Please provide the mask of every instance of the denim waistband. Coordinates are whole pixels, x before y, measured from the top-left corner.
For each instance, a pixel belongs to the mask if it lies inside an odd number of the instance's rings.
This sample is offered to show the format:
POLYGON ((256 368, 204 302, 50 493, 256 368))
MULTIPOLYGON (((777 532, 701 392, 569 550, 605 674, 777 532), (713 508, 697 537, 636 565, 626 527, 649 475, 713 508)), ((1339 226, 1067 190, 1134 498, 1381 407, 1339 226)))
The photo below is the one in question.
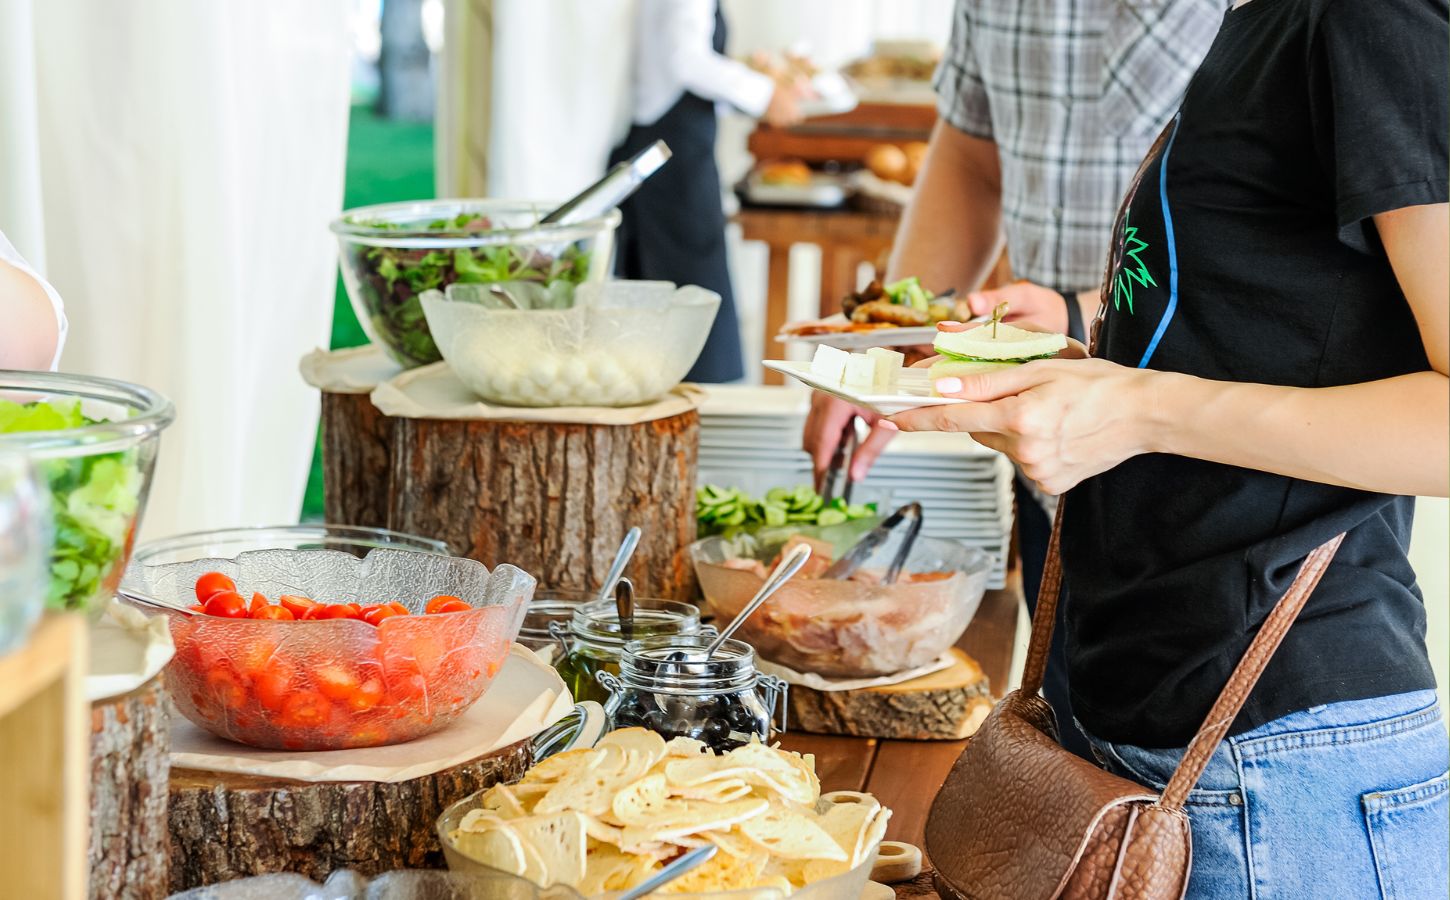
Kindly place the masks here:
POLYGON ((1308 746, 1353 743, 1401 733, 1441 722, 1442 714, 1436 690, 1420 690, 1381 697, 1337 702, 1291 713, 1229 739, 1239 752, 1246 756, 1308 746))

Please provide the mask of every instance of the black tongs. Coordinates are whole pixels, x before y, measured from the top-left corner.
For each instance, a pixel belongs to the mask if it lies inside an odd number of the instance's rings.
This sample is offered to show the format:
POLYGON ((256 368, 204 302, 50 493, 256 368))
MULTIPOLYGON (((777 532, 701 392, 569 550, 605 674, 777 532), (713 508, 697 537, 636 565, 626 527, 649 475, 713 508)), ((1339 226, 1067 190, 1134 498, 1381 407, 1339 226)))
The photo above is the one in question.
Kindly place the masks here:
POLYGON ((907 532, 882 580, 882 584, 893 584, 898 578, 922 525, 922 510, 919 503, 913 502, 899 508, 878 526, 868 533, 825 571, 820 578, 842 580, 848 578, 883 545, 893 531, 907 518, 911 519, 907 532))

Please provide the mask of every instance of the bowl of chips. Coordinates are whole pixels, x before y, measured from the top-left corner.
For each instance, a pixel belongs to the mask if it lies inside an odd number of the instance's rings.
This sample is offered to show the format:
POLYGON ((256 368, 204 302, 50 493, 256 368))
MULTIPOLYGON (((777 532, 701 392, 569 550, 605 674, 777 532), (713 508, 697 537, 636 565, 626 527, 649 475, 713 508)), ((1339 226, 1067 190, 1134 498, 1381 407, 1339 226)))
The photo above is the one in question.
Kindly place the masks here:
POLYGON ((669 862, 693 848, 712 842, 718 849, 713 858, 660 889, 661 894, 692 898, 850 900, 863 893, 890 813, 868 794, 841 792, 821 795, 812 757, 784 751, 755 742, 718 755, 691 738, 665 739, 643 728, 626 728, 607 733, 594 747, 569 750, 535 764, 516 785, 499 785, 455 803, 439 819, 438 832, 450 869, 457 871, 506 871, 539 884, 569 886, 586 898, 609 898, 648 879, 669 862))

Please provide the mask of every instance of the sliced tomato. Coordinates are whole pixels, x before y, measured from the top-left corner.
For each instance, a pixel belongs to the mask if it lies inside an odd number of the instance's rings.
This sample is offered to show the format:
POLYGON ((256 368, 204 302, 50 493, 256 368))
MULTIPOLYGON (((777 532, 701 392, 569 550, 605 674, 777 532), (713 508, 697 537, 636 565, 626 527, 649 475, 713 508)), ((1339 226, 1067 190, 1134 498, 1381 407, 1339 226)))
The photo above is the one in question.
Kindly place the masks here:
POLYGON ((291 621, 295 619, 294 614, 285 607, 268 605, 259 610, 254 611, 251 615, 252 619, 287 621, 291 621))
POLYGON ((439 604, 435 607, 428 610, 429 614, 440 614, 471 611, 472 607, 469 604, 461 600, 455 599, 451 599, 446 602, 439 604))
POLYGON ((238 709, 246 702, 246 693, 238 677, 227 669, 218 667, 211 670, 206 675, 205 684, 212 700, 216 703, 228 709, 238 709))
POLYGON ((392 602, 386 605, 387 607, 395 611, 398 615, 412 615, 411 610, 404 604, 397 602, 392 602))
POLYGON ((362 610, 362 620, 377 627, 383 619, 399 615, 399 613, 388 605, 379 604, 363 607, 362 610))
POLYGON ((303 614, 309 609, 317 606, 317 602, 308 598, 295 595, 280 595, 277 602, 292 613, 294 617, 299 619, 306 618, 303 614))
POLYGON ((190 604, 189 609, 195 611, 205 613, 205 608, 204 604, 200 603, 190 604))
POLYGON ((342 666, 335 664, 328 664, 314 668, 311 672, 312 680, 324 697, 332 700, 345 701, 350 699, 359 689, 359 680, 354 674, 342 666))
POLYGON ((319 619, 361 619, 361 610, 353 604, 336 604, 334 605, 320 606, 315 617, 319 619))
POLYGON ((386 743, 389 737, 385 730, 377 726, 365 726, 352 730, 349 735, 349 745, 355 747, 362 747, 375 746, 386 743))
POLYGON ((259 633, 257 637, 235 648, 230 655, 230 663, 243 678, 248 685, 269 670, 275 661, 277 648, 274 642, 263 637, 259 633))
POLYGON ((285 726, 295 728, 318 728, 327 724, 331 717, 332 710, 329 702, 320 694, 314 691, 303 690, 291 693, 284 702, 278 721, 285 726))
POLYGON ((259 702, 264 708, 276 713, 282 710, 287 699, 292 693, 295 680, 295 670, 289 663, 275 658, 253 681, 253 692, 259 702))
POLYGON ((248 608, 247 601, 239 594, 234 591, 221 591, 210 596, 204 603, 204 610, 207 615, 229 618, 246 618, 248 614, 248 608))
POLYGON ((254 592, 249 604, 248 611, 251 617, 256 618, 258 612, 271 606, 265 595, 259 592, 254 592))
POLYGON ((236 583, 229 577, 222 573, 213 571, 204 574, 197 579, 194 589, 197 599, 204 603, 213 595, 225 591, 236 592, 236 583))
POLYGON ((451 602, 457 602, 462 603, 461 599, 457 597, 449 595, 438 595, 428 601, 425 607, 425 613, 430 614, 441 611, 438 607, 451 602))
POLYGON ((372 709, 381 703, 386 695, 386 691, 382 679, 377 677, 372 677, 359 684, 357 689, 346 701, 348 706, 355 711, 364 711, 372 709))

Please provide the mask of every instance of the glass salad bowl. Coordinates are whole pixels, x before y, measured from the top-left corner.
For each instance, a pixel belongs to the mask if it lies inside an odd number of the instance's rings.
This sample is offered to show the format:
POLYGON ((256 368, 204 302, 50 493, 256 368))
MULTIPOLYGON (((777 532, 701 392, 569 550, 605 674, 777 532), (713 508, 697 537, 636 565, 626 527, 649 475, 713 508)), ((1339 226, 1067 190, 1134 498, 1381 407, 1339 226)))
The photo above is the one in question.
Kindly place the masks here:
POLYGON ((552 208, 549 204, 502 200, 454 199, 383 204, 348 210, 330 225, 339 242, 341 271, 354 311, 371 340, 382 345, 397 362, 408 369, 442 359, 419 300, 421 293, 456 283, 504 284, 510 291, 559 306, 569 306, 576 285, 605 280, 611 268, 614 234, 621 216, 617 210, 577 224, 540 226, 537 221, 552 208))
MULTIPOLYGON (((801 672, 841 678, 871 677, 893 674, 933 662, 960 638, 981 602, 993 562, 991 555, 955 541, 920 537, 914 542, 897 583, 882 585, 881 576, 899 549, 904 529, 898 529, 864 563, 849 581, 816 578, 829 562, 817 553, 804 570, 743 624, 734 636, 754 646, 760 657, 801 672)), ((772 559, 781 552, 781 537, 768 541, 747 533, 734 538, 712 537, 695 542, 688 548, 703 592, 721 627, 732 621, 762 585, 772 559)))
POLYGON ((188 533, 146 542, 138 546, 133 555, 133 565, 144 566, 184 562, 205 558, 233 558, 244 551, 273 549, 306 550, 328 549, 363 556, 372 549, 389 548, 447 555, 452 555, 446 542, 382 528, 314 523, 290 525, 243 527, 188 533))
POLYGON ((361 558, 339 550, 259 550, 242 552, 234 558, 206 558, 129 567, 125 586, 174 604, 192 605, 197 578, 211 571, 229 576, 244 596, 259 592, 272 601, 285 594, 333 603, 401 603, 411 613, 382 619, 376 625, 352 618, 284 620, 225 617, 141 609, 167 616, 177 653, 165 669, 166 684, 178 709, 192 722, 217 736, 268 749, 333 750, 404 742, 441 729, 468 709, 487 689, 508 655, 535 585, 533 577, 504 564, 491 571, 474 560, 382 547, 361 558), (424 613, 426 601, 438 595, 457 597, 471 608, 458 612, 424 613))
POLYGON ((48 556, 49 581, 45 604, 52 610, 81 610, 97 617, 109 603, 125 569, 145 505, 162 430, 172 422, 175 409, 165 396, 139 385, 88 376, 0 370, 0 454, 16 453, 29 457, 49 498, 54 529, 48 556))
POLYGON ((442 351, 457 377, 471 390, 490 403, 531 407, 588 406, 631 406, 655 401, 678 385, 700 354, 720 304, 719 295, 696 286, 678 288, 667 282, 613 281, 579 287, 568 309, 510 308, 488 288, 461 283, 423 296, 422 305, 442 351))

